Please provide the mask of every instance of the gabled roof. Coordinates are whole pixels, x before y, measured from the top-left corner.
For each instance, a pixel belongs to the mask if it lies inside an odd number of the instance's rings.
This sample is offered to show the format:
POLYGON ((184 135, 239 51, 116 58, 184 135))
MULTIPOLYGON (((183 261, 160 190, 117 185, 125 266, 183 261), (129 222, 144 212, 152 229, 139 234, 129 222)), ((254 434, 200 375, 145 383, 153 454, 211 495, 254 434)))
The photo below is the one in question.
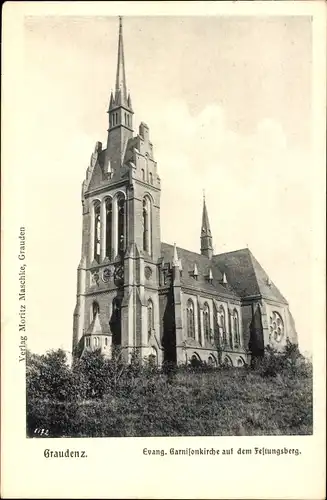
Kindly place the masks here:
POLYGON ((212 261, 221 272, 225 272, 228 281, 236 292, 243 298, 257 295, 261 295, 265 298, 288 304, 286 300, 275 285, 272 283, 267 274, 248 248, 243 249, 212 256, 212 261))
MULTIPOLYGON (((239 298, 233 289, 228 284, 223 286, 220 282, 222 281, 222 274, 218 267, 206 256, 177 247, 178 258, 181 264, 182 275, 181 278, 181 285, 187 287, 206 291, 209 293, 225 295, 235 298, 239 298), (193 278, 195 264, 198 271, 198 279, 193 278), (212 272, 212 284, 208 280, 210 268, 212 272)), ((164 259, 164 262, 168 262, 172 263, 174 256, 174 245, 161 242, 161 254, 164 259)))

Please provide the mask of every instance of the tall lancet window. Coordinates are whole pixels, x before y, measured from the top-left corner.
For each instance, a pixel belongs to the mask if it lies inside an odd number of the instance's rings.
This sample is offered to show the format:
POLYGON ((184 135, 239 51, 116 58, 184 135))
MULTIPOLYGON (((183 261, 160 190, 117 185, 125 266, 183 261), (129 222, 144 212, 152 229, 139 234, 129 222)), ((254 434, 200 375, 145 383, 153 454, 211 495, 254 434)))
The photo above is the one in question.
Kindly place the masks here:
POLYGON ((238 346, 240 345, 240 338, 239 323, 239 319, 238 314, 236 310, 234 310, 233 315, 232 321, 233 321, 234 339, 235 345, 238 346))
POLYGON ((189 299, 187 303, 187 309, 186 307, 187 317, 187 336, 195 339, 195 322, 194 309, 194 305, 191 299, 189 299))
POLYGON ((153 304, 151 299, 149 299, 147 305, 147 310, 148 316, 147 314, 148 320, 148 336, 150 339, 150 336, 154 327, 154 315, 153 304))
POLYGON ((112 200, 113 199, 109 198, 106 201, 106 206, 105 204, 106 210, 105 209, 106 216, 106 237, 105 256, 109 259, 113 258, 112 257, 112 200))
POLYGON ((208 341, 210 340, 210 312, 209 307, 207 303, 204 304, 203 312, 203 316, 204 334, 205 340, 208 341))
POLYGON ((100 212, 101 214, 100 207, 101 207, 100 202, 97 201, 94 205, 94 258, 98 263, 100 259, 100 245, 101 217, 100 212))
POLYGON ((92 322, 95 318, 98 313, 99 315, 99 310, 100 310, 98 302, 94 301, 92 304, 91 311, 91 320, 92 322))
POLYGON ((125 240, 125 198, 123 194, 119 194, 117 201, 118 215, 118 222, 117 226, 118 230, 118 247, 119 251, 124 251, 126 243, 125 240))
POLYGON ((227 343, 226 328, 226 324, 225 311, 222 305, 221 307, 220 305, 218 314, 219 316, 219 325, 222 329, 222 341, 224 345, 227 343))
POLYGON ((152 251, 152 216, 151 203, 150 199, 146 196, 143 200, 143 250, 149 254, 151 255, 152 251))

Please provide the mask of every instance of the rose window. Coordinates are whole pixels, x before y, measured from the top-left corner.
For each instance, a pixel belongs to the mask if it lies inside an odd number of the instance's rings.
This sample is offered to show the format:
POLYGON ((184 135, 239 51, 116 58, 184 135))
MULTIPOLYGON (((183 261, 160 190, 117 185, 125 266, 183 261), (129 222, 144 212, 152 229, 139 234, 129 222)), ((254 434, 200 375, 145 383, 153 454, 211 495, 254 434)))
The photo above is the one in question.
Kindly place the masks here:
POLYGON ((270 338, 276 342, 280 342, 282 339, 284 335, 284 325, 281 317, 279 313, 275 311, 271 314, 270 321, 270 338))

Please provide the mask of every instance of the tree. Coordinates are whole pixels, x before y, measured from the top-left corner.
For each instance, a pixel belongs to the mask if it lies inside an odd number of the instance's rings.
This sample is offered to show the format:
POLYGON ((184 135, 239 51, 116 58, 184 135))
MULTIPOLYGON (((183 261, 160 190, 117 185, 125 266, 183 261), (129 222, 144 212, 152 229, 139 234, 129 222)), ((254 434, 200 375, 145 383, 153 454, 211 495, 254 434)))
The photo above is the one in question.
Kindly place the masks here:
POLYGON ((26 359, 26 381, 27 397, 32 398, 55 399, 61 401, 69 399, 73 388, 71 382, 71 372, 68 365, 65 352, 61 349, 48 351, 45 355, 39 355, 28 352, 26 359))

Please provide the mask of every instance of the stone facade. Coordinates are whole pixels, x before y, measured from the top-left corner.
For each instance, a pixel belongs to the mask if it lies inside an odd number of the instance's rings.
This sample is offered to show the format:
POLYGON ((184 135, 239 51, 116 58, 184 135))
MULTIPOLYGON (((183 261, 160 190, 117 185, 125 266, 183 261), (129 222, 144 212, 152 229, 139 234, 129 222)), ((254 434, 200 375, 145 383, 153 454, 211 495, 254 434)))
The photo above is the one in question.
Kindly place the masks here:
POLYGON ((249 362, 252 356, 261 356, 268 343, 281 348, 288 338, 296 344, 297 336, 287 302, 248 249, 213 256, 212 238, 207 207, 204 199, 201 233, 201 253, 195 253, 160 241, 160 199, 161 187, 149 127, 143 122, 139 125, 138 135, 134 135, 131 96, 127 96, 123 45, 122 24, 120 19, 117 74, 115 92, 110 96, 108 137, 106 149, 97 141, 82 187, 82 254, 77 273, 77 301, 74 315, 73 348, 74 356, 81 356, 87 349, 99 349, 108 357, 112 356, 113 346, 118 346, 125 360, 129 361, 135 350, 142 359, 150 356, 159 365, 166 361, 181 363, 200 360, 215 365, 226 363, 237 367, 249 362))

